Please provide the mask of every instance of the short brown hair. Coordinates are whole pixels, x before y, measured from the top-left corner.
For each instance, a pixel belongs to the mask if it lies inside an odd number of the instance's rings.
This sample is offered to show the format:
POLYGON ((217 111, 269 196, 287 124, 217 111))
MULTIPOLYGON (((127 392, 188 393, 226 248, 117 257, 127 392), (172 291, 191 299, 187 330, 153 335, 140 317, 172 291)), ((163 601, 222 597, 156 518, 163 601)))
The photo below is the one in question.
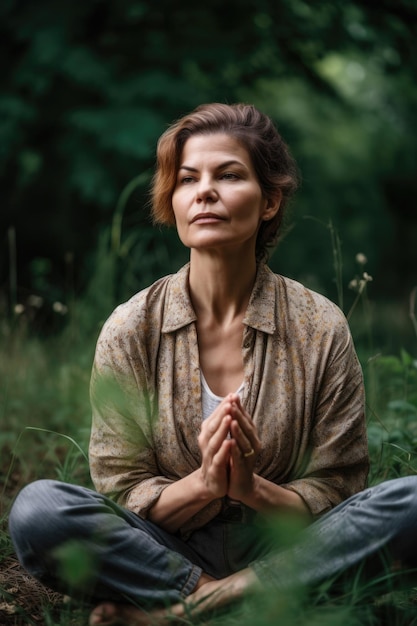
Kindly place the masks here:
POLYGON ((167 129, 159 139, 157 147, 157 164, 152 186, 152 213, 155 224, 175 225, 175 219, 172 207, 172 196, 175 188, 182 150, 187 139, 193 135, 204 135, 222 133, 232 136, 242 144, 249 153, 264 197, 268 199, 276 199, 277 193, 281 195, 280 209, 271 220, 263 222, 258 233, 256 248, 257 259, 261 259, 267 257, 267 248, 276 243, 286 205, 298 186, 298 173, 296 164, 281 136, 270 118, 251 105, 211 103, 199 106, 189 114, 181 118, 167 129))

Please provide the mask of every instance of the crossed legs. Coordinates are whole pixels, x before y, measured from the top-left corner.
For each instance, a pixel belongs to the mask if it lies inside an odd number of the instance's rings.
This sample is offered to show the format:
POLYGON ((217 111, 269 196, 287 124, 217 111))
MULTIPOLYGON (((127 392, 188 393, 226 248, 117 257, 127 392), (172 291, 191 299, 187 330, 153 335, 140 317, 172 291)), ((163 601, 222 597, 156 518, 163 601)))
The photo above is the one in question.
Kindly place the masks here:
POLYGON ((205 572, 204 564, 196 553, 185 543, 89 490, 52 481, 40 481, 24 489, 18 497, 10 515, 10 530, 20 561, 31 573, 50 586, 60 587, 53 555, 55 548, 63 542, 75 538, 84 542, 95 554, 98 564, 93 592, 98 604, 91 614, 90 624, 103 626, 123 622, 132 626, 140 626, 151 623, 166 624, 174 616, 181 617, 225 605, 261 586, 284 589, 297 584, 312 585, 346 570, 388 547, 394 558, 413 566, 417 564, 417 477, 407 477, 383 483, 353 496, 306 529, 299 543, 292 549, 274 552, 253 562, 250 567, 217 580, 205 572), (149 614, 136 606, 147 608, 157 606, 149 614), (104 536, 111 537, 110 541, 103 540, 104 536))

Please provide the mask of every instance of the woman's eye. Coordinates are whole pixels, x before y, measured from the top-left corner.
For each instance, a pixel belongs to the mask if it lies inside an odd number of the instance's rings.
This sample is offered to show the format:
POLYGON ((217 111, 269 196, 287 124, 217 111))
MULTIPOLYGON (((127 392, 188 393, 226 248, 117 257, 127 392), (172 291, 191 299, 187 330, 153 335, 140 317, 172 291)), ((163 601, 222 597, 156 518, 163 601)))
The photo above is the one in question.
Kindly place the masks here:
POLYGON ((221 178, 228 180, 233 180, 238 179, 238 175, 232 172, 226 172, 222 174, 221 178))
POLYGON ((194 180, 194 178, 190 176, 186 176, 181 178, 180 181, 181 184, 188 184, 193 182, 194 180))

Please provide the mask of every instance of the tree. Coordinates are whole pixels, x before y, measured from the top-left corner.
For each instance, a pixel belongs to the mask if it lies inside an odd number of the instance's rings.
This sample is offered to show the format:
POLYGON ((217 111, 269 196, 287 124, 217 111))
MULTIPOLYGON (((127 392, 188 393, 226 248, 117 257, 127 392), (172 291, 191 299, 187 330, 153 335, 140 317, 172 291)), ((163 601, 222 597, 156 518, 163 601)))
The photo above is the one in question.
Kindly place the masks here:
MULTIPOLYGON (((377 5, 361 0, 310 3, 303 0, 212 0, 203 6, 189 0, 175 3, 171 0, 97 0, 89 2, 7 0, 0 6, 2 47, 1 64, 2 87, 0 99, 0 171, 3 199, 0 219, 1 247, 0 283, 7 294, 10 288, 7 230, 13 227, 16 233, 18 283, 25 292, 40 291, 51 299, 62 295, 74 257, 78 289, 82 289, 91 270, 89 259, 102 229, 110 223, 120 191, 140 173, 152 171, 156 139, 170 121, 203 101, 265 98, 265 85, 269 83, 269 106, 302 164, 317 162, 315 193, 318 197, 328 159, 309 153, 303 132, 321 107, 348 123, 359 116, 366 125, 372 116, 372 107, 356 98, 348 98, 336 81, 323 70, 330 57, 373 59, 381 74, 386 73, 393 88, 383 93, 396 116, 405 113, 403 137, 388 133, 385 139, 394 153, 406 144, 408 167, 375 171, 386 203, 391 206, 406 175, 407 198, 416 191, 411 175, 416 161, 408 134, 415 117, 406 95, 397 93, 404 84, 409 93, 417 71, 417 57, 414 44, 417 7, 407 0, 385 0, 377 5), (304 119, 296 120, 285 113, 285 103, 280 102, 280 90, 296 78, 295 97, 302 84, 302 95, 316 100, 315 111, 303 110, 304 119)), ((142 185, 129 201, 125 217, 126 230, 147 232, 146 185, 142 185)), ((340 193, 340 188, 332 191, 326 201, 329 206, 340 193)), ((142 252, 146 255, 153 244, 151 240, 142 252)), ((376 145, 381 129, 374 129, 376 145)))

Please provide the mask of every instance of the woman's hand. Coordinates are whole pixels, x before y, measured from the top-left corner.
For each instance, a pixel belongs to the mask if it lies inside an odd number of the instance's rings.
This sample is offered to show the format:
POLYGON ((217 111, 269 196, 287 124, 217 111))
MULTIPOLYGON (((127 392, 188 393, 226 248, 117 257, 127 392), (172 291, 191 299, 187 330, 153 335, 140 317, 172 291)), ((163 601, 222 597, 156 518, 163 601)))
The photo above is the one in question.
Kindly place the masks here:
POLYGON ((231 394, 223 400, 212 414, 203 422, 198 441, 202 456, 202 464, 200 470, 201 478, 206 489, 212 494, 214 498, 219 498, 224 496, 228 493, 229 483, 229 473, 231 454, 231 450, 233 443, 229 436, 232 422, 232 406, 236 396, 231 394))
POLYGON ((250 416, 242 406, 239 396, 234 395, 232 401, 231 414, 232 418, 230 429, 232 440, 230 459, 230 463, 229 484, 227 494, 231 499, 242 501, 250 497, 254 487, 254 474, 253 472, 257 456, 261 448, 261 444, 257 434, 256 428, 250 416))
POLYGON ((229 473, 232 441, 229 436, 232 419, 232 401, 227 397, 220 404, 210 417, 203 422, 198 441, 202 456, 202 464, 198 469, 167 486, 161 493, 158 499, 149 511, 149 519, 169 532, 173 533, 210 502, 227 494, 229 482, 229 473))
POLYGON ((229 394, 220 404, 210 417, 203 422, 202 429, 198 440, 203 459, 200 471, 200 475, 206 490, 216 498, 227 495, 232 499, 242 501, 250 497, 253 489, 254 476, 253 472, 257 455, 262 447, 255 426, 250 416, 243 407, 238 394, 229 394))

